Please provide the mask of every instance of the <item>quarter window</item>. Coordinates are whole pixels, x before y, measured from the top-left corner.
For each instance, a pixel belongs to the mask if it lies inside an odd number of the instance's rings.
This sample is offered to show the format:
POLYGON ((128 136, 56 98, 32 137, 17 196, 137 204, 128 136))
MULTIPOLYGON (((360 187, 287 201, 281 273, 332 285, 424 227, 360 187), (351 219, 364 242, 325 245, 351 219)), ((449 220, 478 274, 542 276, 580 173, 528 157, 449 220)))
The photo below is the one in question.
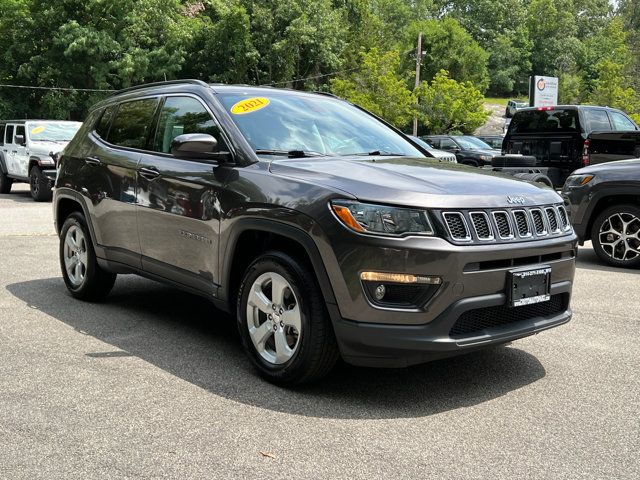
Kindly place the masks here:
POLYGON ((609 112, 612 122, 614 126, 614 130, 619 131, 632 131, 636 130, 636 127, 632 121, 623 115, 617 112, 609 112))
POLYGON ((117 145, 124 147, 140 149, 145 149, 152 126, 158 100, 157 98, 130 101, 120 104, 108 134, 108 142, 117 145))
POLYGON ((107 141, 108 137, 109 130, 115 109, 115 106, 109 106, 104 110, 95 130, 96 134, 102 138, 107 141))
POLYGON ((197 133, 208 134, 214 136, 218 142, 219 150, 223 151, 227 150, 222 138, 219 128, 212 117, 200 101, 191 97, 167 97, 160 113, 157 130, 154 143, 154 150, 158 152, 170 153, 171 149, 171 144, 174 138, 180 135, 197 133))

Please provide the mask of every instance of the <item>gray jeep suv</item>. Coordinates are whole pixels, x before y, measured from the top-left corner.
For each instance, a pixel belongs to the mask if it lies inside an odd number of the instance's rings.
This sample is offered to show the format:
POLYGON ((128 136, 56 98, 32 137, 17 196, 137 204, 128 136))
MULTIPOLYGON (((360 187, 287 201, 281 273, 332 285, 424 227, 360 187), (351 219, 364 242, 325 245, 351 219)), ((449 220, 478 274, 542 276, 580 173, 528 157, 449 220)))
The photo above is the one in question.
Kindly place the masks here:
POLYGON ((221 309, 235 314, 244 349, 261 374, 274 383, 291 385, 316 379, 329 372, 340 356, 351 364, 373 366, 405 366, 508 342, 569 322, 576 239, 560 197, 553 190, 459 165, 449 165, 427 158, 424 150, 388 124, 352 104, 328 95, 246 86, 209 85, 199 81, 175 81, 127 89, 95 106, 60 160, 54 199, 55 222, 60 236, 59 254, 64 281, 74 298, 100 300, 109 293, 118 274, 136 273, 205 296, 221 309))

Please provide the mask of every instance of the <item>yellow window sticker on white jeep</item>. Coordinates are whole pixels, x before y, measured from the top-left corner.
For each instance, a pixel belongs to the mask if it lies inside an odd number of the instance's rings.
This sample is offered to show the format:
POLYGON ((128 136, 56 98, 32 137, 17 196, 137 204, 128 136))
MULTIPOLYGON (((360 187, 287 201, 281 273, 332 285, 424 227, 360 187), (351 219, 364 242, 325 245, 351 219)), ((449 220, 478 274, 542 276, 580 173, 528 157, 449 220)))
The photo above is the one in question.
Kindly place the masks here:
POLYGON ((240 101, 233 105, 231 109, 231 113, 237 115, 241 115, 257 111, 269 105, 270 101, 268 98, 260 97, 254 97, 240 101))
POLYGON ((41 133, 46 130, 44 126, 37 126, 31 130, 31 134, 34 135, 41 133))

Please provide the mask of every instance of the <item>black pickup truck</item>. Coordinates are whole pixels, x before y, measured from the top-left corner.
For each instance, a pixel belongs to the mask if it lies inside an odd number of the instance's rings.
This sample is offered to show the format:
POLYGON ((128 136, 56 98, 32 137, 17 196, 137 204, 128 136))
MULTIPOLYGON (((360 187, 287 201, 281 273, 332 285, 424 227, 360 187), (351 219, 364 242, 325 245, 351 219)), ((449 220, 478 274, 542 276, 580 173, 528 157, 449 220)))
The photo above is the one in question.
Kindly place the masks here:
POLYGON ((494 158, 492 165, 505 173, 536 173, 545 175, 550 178, 555 187, 561 187, 568 176, 578 168, 611 161, 640 157, 640 128, 622 111, 606 107, 576 105, 547 107, 527 108, 516 111, 503 142, 502 156, 494 158))

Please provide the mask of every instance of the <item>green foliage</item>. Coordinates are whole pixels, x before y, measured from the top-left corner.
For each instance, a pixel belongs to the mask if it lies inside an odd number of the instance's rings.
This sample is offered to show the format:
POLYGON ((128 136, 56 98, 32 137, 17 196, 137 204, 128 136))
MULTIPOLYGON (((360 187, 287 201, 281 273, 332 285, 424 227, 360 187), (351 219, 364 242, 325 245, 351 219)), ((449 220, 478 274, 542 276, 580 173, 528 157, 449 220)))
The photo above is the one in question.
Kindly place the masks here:
POLYGON ((608 106, 621 109, 631 114, 635 115, 640 114, 640 95, 632 88, 625 83, 622 73, 623 66, 607 59, 601 62, 598 66, 598 80, 596 80, 594 89, 589 96, 589 101, 594 104, 608 106))
POLYGON ((359 71, 345 78, 336 78, 331 81, 331 86, 333 93, 362 107, 400 128, 406 126, 411 120, 413 113, 414 98, 411 92, 407 87, 406 79, 399 73, 400 63, 400 57, 397 51, 380 52, 376 47, 367 52, 362 52, 361 57, 362 65, 359 71))
MULTIPOLYGON (((425 52, 422 70, 422 78, 430 80, 441 70, 447 70, 451 77, 459 81, 469 81, 475 84, 481 91, 485 91, 489 84, 489 76, 487 68, 488 54, 457 21, 451 18, 445 18, 441 20, 429 20, 414 22, 406 29, 403 50, 411 54, 415 49, 415 44, 419 33, 423 32, 423 51, 425 52)), ((408 70, 411 63, 411 55, 406 55, 405 60, 405 66, 408 70)))
POLYGON ((419 103, 417 107, 418 117, 430 134, 437 134, 455 131, 470 134, 486 122, 490 112, 484 110, 484 98, 481 92, 470 82, 458 82, 451 78, 446 70, 440 70, 430 83, 422 82, 415 91, 419 103))

